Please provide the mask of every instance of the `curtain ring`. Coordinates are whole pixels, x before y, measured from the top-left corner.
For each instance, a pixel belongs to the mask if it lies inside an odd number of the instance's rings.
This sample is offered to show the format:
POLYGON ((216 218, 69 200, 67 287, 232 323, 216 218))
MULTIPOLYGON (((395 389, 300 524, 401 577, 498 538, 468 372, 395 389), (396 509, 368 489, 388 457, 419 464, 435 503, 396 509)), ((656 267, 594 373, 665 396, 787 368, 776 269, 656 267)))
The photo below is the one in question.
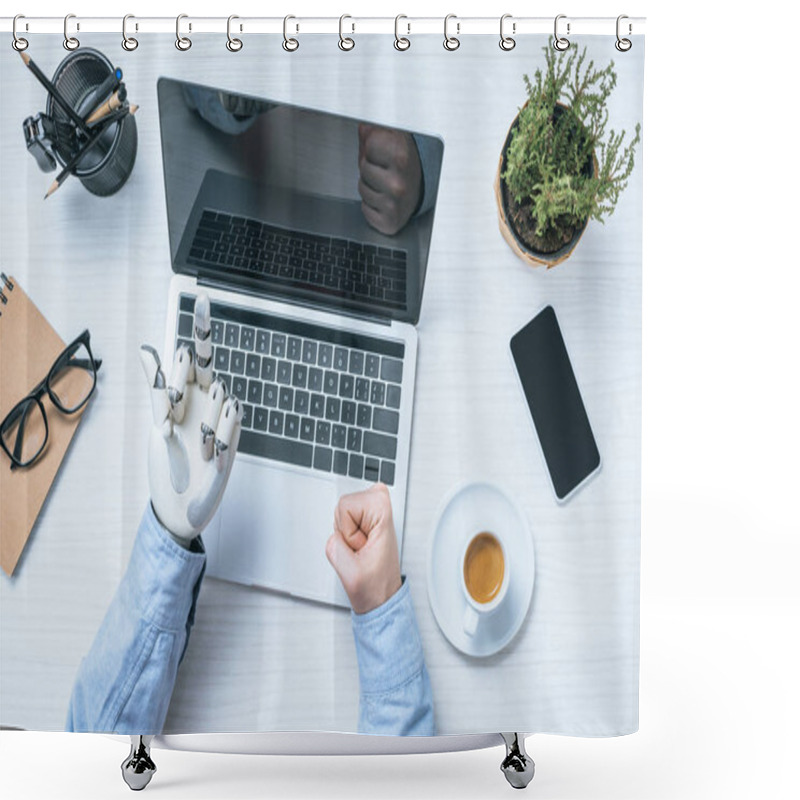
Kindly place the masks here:
MULTIPOLYGON (((512 19, 512 14, 503 14, 500 19, 500 40, 499 45, 501 49, 507 52, 513 50, 516 44, 515 39, 511 36, 506 36, 504 32, 504 24, 506 19, 512 19)), ((512 33, 516 33, 516 26, 515 22, 512 22, 512 33)))
MULTIPOLYGON (((240 18, 236 15, 232 15, 228 17, 227 26, 227 38, 226 47, 231 52, 237 52, 242 49, 243 45, 242 40, 231 36, 231 21, 240 18)), ((240 32, 241 30, 241 24, 240 26, 240 32)))
MULTIPOLYGON (((79 47, 80 43, 78 39, 69 35, 68 28, 69 20, 76 18, 76 14, 67 14, 64 19, 64 36, 63 47, 70 52, 75 50, 79 47)), ((76 23, 76 30, 79 30, 79 25, 76 23)))
MULTIPOLYGON (((127 14, 123 17, 122 28, 122 46, 126 51, 131 52, 137 49, 139 43, 137 39, 133 37, 129 37, 127 34, 127 20, 136 18, 131 14, 127 14)), ((138 23, 135 28, 138 32, 138 23)))
MULTIPOLYGON (((622 52, 626 52, 631 49, 632 43, 629 39, 620 37, 621 20, 629 18, 625 15, 621 15, 617 18, 616 27, 616 39, 615 46, 618 51, 622 52)), ((628 23, 628 34, 632 34, 632 27, 630 23, 628 23)))
MULTIPOLYGON (((345 51, 349 51, 353 49, 355 45, 354 39, 350 37, 344 37, 343 32, 343 24, 345 19, 352 19, 351 15, 345 14, 339 18, 339 40, 338 45, 341 50, 345 51)), ((351 23, 352 33, 355 29, 354 23, 351 23)))
MULTIPOLYGON (((400 37, 399 32, 399 21, 402 19, 407 19, 406 15, 402 14, 395 17, 395 36, 394 47, 399 51, 404 51, 409 49, 411 45, 410 39, 404 37, 400 37)), ((410 23, 407 22, 407 31, 410 35, 410 23)))
MULTIPOLYGON (((443 44, 444 48, 451 52, 457 50, 460 46, 460 40, 455 36, 450 36, 448 30, 450 19, 457 19, 456 14, 448 14, 444 20, 444 39, 443 44)), ((460 22, 456 22, 456 34, 460 33, 460 22)))
MULTIPOLYGON (((18 35, 17 30, 17 21, 20 19, 25 19, 25 15, 19 14, 13 17, 12 31, 13 37, 12 45, 15 50, 19 52, 26 50, 29 45, 28 40, 18 35)), ((27 29, 27 22, 26 27, 27 29)))
MULTIPOLYGON (((182 35, 180 29, 181 20, 188 18, 188 14, 179 14, 176 19, 176 38, 175 45, 178 50, 182 51, 186 51, 190 49, 192 45, 191 39, 182 35)), ((189 30, 191 33, 191 23, 189 23, 189 30)))
MULTIPOLYGON (((283 49, 288 52, 295 52, 299 47, 299 41, 295 38, 290 38, 288 35, 288 24, 289 20, 297 19, 292 15, 288 15, 284 18, 283 29, 283 38, 284 40, 282 44, 283 49)), ((295 29, 299 32, 299 24, 295 29)))
MULTIPOLYGON (((568 39, 564 37, 560 37, 558 31, 558 24, 560 19, 566 19, 566 15, 560 14, 555 17, 554 26, 554 37, 553 46, 557 51, 562 52, 568 49, 570 45, 570 43, 568 39)), ((567 21, 567 36, 570 32, 570 23, 567 21)))

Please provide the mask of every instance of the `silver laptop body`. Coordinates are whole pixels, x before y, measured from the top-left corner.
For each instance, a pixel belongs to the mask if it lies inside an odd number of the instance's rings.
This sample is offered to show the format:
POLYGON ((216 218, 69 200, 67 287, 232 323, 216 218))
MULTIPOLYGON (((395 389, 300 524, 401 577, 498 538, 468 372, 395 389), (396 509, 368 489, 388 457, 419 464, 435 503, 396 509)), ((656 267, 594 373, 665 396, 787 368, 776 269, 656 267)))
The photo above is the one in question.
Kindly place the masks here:
MULTIPOLYGON (((402 551, 417 348, 416 331, 433 219, 433 207, 422 209, 396 234, 388 237, 366 223, 357 192, 359 124, 356 120, 163 78, 158 89, 173 276, 170 282, 164 354, 169 365, 178 344, 191 341, 191 311, 199 287, 211 297, 216 372, 245 405, 242 439, 225 497, 215 518, 203 534, 210 576, 331 604, 350 605, 325 552, 338 497, 383 480, 389 488, 399 546, 402 551)), ((443 146, 437 138, 414 133, 429 190, 437 184, 443 146)))

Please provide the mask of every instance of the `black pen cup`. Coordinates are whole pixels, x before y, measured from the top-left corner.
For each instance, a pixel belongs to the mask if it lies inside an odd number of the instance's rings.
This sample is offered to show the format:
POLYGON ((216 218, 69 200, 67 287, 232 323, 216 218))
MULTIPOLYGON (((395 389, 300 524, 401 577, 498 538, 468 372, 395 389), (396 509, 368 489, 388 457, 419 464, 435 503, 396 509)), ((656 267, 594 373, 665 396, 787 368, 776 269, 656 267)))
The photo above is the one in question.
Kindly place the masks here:
MULTIPOLYGON (((99 140, 81 159, 73 172, 88 191, 99 196, 110 196, 122 187, 132 172, 136 156, 138 138, 135 118, 130 114, 126 114, 107 127, 99 140)), ((101 86, 115 69, 112 63, 100 52, 91 48, 81 47, 68 55, 59 66, 51 81, 67 103, 85 120, 106 98, 98 96, 101 86)), ((53 147, 57 159, 63 168, 77 155, 83 142, 77 135, 59 136, 53 147)), ((62 130, 72 125, 67 114, 52 97, 48 97, 47 112, 62 130)))

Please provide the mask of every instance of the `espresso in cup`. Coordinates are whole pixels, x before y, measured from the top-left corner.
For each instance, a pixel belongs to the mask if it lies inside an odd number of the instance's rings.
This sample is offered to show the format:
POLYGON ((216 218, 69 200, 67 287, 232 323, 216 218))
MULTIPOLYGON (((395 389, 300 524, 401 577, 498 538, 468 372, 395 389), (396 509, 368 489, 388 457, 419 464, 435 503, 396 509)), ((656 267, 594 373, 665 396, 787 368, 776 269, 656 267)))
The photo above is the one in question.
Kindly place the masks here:
POLYGON ((489 604, 497 598, 503 587, 506 568, 503 548, 496 536, 489 532, 485 531, 477 534, 468 545, 464 556, 463 569, 464 584, 469 595, 477 603, 482 605, 489 604))

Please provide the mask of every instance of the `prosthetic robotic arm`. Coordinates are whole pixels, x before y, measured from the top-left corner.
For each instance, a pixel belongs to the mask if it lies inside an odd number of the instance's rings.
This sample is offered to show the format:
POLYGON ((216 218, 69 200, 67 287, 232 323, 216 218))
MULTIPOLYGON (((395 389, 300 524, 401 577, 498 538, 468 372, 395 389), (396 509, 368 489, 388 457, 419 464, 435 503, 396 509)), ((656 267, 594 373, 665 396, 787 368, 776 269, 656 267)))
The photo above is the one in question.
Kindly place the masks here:
MULTIPOLYGON (((188 547, 207 525, 219 505, 231 471, 239 439, 243 410, 237 398, 228 396, 223 381, 212 381, 212 351, 210 323, 210 302, 207 295, 200 293, 195 304, 194 329, 194 351, 182 346, 176 353, 169 378, 165 377, 157 351, 146 344, 140 348, 140 357, 150 389, 153 419, 148 448, 149 484, 153 509, 162 526, 180 543, 188 547)), ((153 735, 131 735, 131 753, 122 765, 123 777, 131 788, 141 790, 148 784, 156 769, 148 751, 153 735)))
POLYGON ((150 431, 148 460, 150 492, 154 511, 162 525, 179 540, 187 544, 202 531, 211 519, 219 504, 230 474, 239 439, 243 409, 237 398, 228 396, 225 384, 218 380, 212 381, 212 353, 209 297, 203 293, 196 299, 194 321, 194 352, 185 346, 177 349, 169 378, 164 375, 157 351, 148 345, 141 346, 140 356, 150 389, 154 425, 150 431))

